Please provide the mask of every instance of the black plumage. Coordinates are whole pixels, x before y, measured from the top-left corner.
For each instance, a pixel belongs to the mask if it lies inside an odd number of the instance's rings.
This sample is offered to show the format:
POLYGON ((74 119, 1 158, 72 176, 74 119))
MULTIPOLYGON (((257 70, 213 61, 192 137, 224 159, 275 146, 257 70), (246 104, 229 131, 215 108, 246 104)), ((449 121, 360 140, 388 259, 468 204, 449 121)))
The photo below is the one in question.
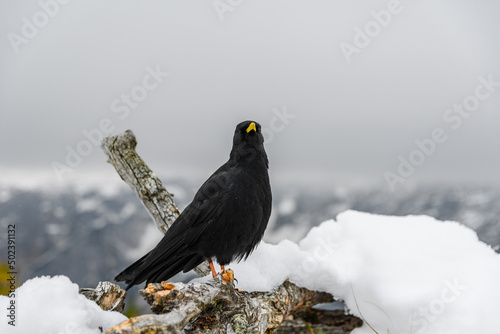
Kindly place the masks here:
POLYGON ((127 289, 136 284, 165 281, 181 271, 187 272, 207 259, 214 259, 222 266, 248 257, 263 237, 271 212, 272 197, 268 173, 268 160, 263 144, 264 140, 259 123, 250 121, 245 121, 237 125, 234 135, 232 148, 229 160, 211 175, 203 184, 195 195, 193 200, 176 220, 156 247, 115 277, 115 281, 123 281, 128 284, 127 289))

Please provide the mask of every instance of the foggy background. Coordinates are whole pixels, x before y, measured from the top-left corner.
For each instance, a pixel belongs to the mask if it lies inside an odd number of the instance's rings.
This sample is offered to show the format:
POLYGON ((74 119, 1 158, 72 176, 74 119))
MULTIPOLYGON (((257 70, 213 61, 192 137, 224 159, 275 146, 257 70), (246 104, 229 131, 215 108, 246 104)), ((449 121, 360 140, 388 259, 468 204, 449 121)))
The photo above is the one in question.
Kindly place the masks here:
POLYGON ((234 127, 242 120, 253 119, 268 130, 265 143, 271 165, 270 173, 274 183, 322 186, 377 184, 389 190, 384 172, 398 173, 399 157, 406 159, 418 148, 415 141, 430 138, 434 128, 442 129, 446 137, 398 187, 416 183, 446 182, 451 183, 498 184, 500 132, 500 85, 460 124, 444 120, 446 111, 475 93, 480 77, 500 83, 500 5, 494 1, 328 1, 92 1, 71 1, 66 4, 50 0, 34 1, 3 1, 0 6, 0 146, 2 179, 18 184, 36 176, 62 187, 69 179, 80 176, 89 181, 114 173, 98 146, 83 144, 87 139, 82 131, 96 130, 104 119, 114 134, 131 128, 137 136, 139 153, 156 173, 203 180, 228 159, 234 127), (342 42, 355 46, 357 31, 365 31, 371 28, 368 44, 346 58, 342 51, 342 42), (59 178, 54 170, 54 162, 67 166, 68 152, 80 148, 86 155, 59 178), (374 18, 391 6, 398 9, 383 26, 374 18), (148 78, 148 69, 169 73, 159 82, 148 78), (138 98, 128 108, 121 96, 134 94, 138 98), (144 79, 152 90, 144 90, 144 79))
MULTIPOLYGON (((399 216, 425 214, 440 220, 455 220, 476 231, 479 239, 500 253, 500 179, 497 174, 500 169, 500 3, 493 1, 434 1, 426 0, 354 1, 289 1, 237 0, 183 1, 8 0, 0 2, 0 232, 0 265, 6 261, 7 225, 16 225, 17 267, 20 282, 39 275, 65 275, 82 287, 95 287, 99 281, 110 279, 155 246, 162 237, 133 192, 121 180, 99 147, 100 137, 133 129, 138 141, 137 151, 164 183, 182 211, 203 181, 228 159, 235 125, 249 118, 262 124, 269 161, 274 207, 263 241, 277 243, 285 238, 298 243, 313 227, 347 210, 399 216)), ((173 280, 188 280, 192 273, 173 280)))

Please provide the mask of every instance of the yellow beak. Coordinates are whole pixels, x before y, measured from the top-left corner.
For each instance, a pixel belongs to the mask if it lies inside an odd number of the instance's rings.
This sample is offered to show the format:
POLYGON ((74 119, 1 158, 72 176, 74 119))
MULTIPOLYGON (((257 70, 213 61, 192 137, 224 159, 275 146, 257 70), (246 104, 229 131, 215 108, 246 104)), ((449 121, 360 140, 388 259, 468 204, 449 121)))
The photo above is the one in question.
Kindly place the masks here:
POLYGON ((247 134, 248 133, 253 130, 254 131, 256 132, 256 126, 254 122, 252 122, 248 127, 246 130, 247 134))

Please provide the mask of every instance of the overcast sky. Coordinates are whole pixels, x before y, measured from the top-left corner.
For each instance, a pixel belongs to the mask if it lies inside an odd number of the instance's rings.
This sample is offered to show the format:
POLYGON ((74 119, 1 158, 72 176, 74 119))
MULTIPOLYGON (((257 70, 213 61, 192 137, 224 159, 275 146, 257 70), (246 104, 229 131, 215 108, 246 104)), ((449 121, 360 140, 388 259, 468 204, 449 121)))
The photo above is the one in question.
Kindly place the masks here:
POLYGON ((89 172, 105 173, 111 171, 101 150, 84 135, 86 131, 96 137, 107 130, 116 133, 132 128, 139 142, 138 151, 157 173, 204 179, 228 158, 234 129, 238 122, 248 119, 258 121, 266 131, 265 136, 273 180, 288 182, 320 182, 324 186, 369 182, 395 188, 412 182, 500 182, 500 4, 496 1, 433 1, 429 0, 373 1, 227 1, 127 1, 7 0, 0 3, 0 51, 0 168, 4 177, 13 171, 42 172, 55 182, 66 182, 68 177, 89 172))

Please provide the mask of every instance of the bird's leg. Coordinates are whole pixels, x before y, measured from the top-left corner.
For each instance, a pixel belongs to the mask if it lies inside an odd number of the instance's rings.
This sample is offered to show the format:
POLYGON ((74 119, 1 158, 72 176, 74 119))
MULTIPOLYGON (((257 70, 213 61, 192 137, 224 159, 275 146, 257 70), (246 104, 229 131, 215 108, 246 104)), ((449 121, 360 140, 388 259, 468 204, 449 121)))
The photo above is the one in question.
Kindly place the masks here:
POLYGON ((218 275, 217 274, 216 272, 212 261, 211 258, 207 258, 207 260, 209 263, 210 268, 213 276, 214 278, 218 275))
MULTIPOLYGON (((230 269, 226 270, 224 265, 221 265, 221 278, 226 282, 234 284, 234 274, 233 270, 230 269)), ((217 277, 217 273, 215 270, 215 268, 211 258, 206 258, 206 259, 209 263, 210 268, 213 276, 214 278, 217 277)))

